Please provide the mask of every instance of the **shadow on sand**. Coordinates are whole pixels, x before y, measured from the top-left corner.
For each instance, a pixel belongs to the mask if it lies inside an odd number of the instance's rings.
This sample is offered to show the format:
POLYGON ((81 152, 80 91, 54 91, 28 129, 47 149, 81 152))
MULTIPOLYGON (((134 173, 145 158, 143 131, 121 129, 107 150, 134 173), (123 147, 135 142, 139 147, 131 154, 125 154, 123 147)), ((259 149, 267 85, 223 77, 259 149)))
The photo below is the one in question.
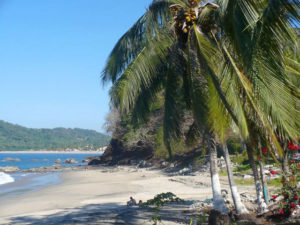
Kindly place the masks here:
MULTIPOLYGON (((10 218, 9 225, 19 225, 24 224, 37 225, 76 224, 98 224, 109 225, 114 224, 119 225, 123 224, 129 225, 152 224, 151 218, 153 217, 154 213, 153 211, 147 208, 142 208, 122 206, 117 204, 91 204, 79 208, 62 210, 61 212, 54 214, 40 217, 26 216, 14 217, 10 218)), ((161 217, 164 222, 179 223, 188 224, 190 217, 191 219, 194 215, 186 210, 186 205, 171 205, 169 206, 165 206, 159 213, 161 217)))

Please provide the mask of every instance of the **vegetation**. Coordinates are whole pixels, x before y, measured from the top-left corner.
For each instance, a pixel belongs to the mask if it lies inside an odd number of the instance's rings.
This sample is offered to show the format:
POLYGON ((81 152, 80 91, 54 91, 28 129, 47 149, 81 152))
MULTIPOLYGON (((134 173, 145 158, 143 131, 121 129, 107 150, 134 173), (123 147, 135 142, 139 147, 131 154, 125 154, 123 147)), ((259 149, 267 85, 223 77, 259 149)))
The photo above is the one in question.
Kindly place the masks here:
POLYGON ((32 150, 46 149, 50 150, 71 148, 84 149, 96 149, 103 146, 107 145, 109 143, 110 137, 92 130, 78 129, 67 129, 63 128, 47 129, 33 129, 27 128, 17 125, 11 124, 0 120, 0 150, 25 150, 34 149, 32 150))
POLYGON ((162 193, 157 195, 152 199, 148 200, 144 203, 143 204, 144 207, 155 207, 151 209, 154 211, 155 215, 152 217, 153 225, 157 225, 161 220, 159 213, 161 208, 162 207, 166 204, 182 202, 184 202, 185 201, 179 198, 174 194, 170 192, 166 192, 168 193, 162 193))
POLYGON ((266 188, 264 180, 260 181, 257 166, 257 160, 262 167, 262 155, 267 147, 277 166, 283 160, 284 173, 288 173, 288 165, 284 159, 288 159, 287 143, 300 137, 300 113, 299 108, 300 102, 298 82, 299 78, 298 35, 293 27, 299 19, 299 2, 295 0, 287 1, 274 0, 258 1, 245 0, 237 1, 165 0, 154 0, 149 9, 119 41, 111 53, 102 77, 104 82, 110 81, 114 84, 110 92, 113 105, 123 115, 131 115, 136 120, 142 122, 146 120, 151 110, 150 103, 159 96, 163 96, 162 134, 165 147, 171 160, 174 153, 174 145, 185 135, 187 139, 204 140, 210 159, 214 205, 214 209, 226 214, 227 210, 222 198, 216 163, 217 157, 216 145, 221 146, 226 162, 228 176, 237 214, 246 212, 237 194, 230 165, 228 142, 236 155, 238 146, 229 141, 230 133, 235 133, 246 147, 249 166, 252 170, 257 194, 258 212, 263 213, 265 209, 262 190, 266 188), (187 112, 191 113, 193 120, 189 125, 189 132, 183 132, 182 123, 187 112))

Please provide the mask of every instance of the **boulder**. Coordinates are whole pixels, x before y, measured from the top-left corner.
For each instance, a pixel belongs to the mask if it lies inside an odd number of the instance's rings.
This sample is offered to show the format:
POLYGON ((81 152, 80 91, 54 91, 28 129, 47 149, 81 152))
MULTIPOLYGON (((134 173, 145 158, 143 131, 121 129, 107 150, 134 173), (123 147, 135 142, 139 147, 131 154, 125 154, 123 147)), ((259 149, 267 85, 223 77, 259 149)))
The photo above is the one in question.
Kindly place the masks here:
POLYGON ((0 167, 0 172, 15 172, 19 171, 19 168, 16 166, 7 166, 5 167, 0 167))
POLYGON ((82 160, 82 163, 88 163, 93 160, 96 159, 100 159, 100 157, 98 156, 88 156, 90 157, 86 157, 86 158, 82 160))
POLYGON ((71 158, 69 158, 65 160, 64 163, 67 164, 74 164, 78 163, 75 159, 71 158))
POLYGON ((62 163, 61 159, 57 159, 55 162, 55 164, 58 164, 62 163))

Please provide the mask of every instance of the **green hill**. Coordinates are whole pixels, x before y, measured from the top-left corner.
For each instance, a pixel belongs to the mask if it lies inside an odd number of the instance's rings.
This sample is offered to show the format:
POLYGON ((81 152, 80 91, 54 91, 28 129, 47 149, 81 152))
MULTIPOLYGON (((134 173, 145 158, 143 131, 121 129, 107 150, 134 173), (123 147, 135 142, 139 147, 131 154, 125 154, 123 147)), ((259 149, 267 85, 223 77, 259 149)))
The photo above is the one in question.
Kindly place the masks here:
POLYGON ((108 144, 110 140, 109 136, 97 132, 93 130, 79 129, 78 128, 72 129, 61 128, 49 129, 33 129, 20 126, 5 122, 0 120, 0 151, 9 150, 24 150, 35 149, 33 150, 45 149, 52 150, 70 148, 86 148, 88 145, 90 149, 97 148, 104 146, 108 144))

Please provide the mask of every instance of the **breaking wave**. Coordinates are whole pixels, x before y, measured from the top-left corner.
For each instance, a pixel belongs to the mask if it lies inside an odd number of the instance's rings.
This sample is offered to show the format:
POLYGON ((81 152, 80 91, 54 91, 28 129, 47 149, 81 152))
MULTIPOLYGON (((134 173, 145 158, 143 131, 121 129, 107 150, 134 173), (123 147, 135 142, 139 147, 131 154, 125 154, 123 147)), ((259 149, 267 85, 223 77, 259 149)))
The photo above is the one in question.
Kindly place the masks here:
POLYGON ((13 177, 8 174, 4 173, 5 172, 0 172, 0 185, 7 184, 5 183, 10 183, 15 181, 13 177))

